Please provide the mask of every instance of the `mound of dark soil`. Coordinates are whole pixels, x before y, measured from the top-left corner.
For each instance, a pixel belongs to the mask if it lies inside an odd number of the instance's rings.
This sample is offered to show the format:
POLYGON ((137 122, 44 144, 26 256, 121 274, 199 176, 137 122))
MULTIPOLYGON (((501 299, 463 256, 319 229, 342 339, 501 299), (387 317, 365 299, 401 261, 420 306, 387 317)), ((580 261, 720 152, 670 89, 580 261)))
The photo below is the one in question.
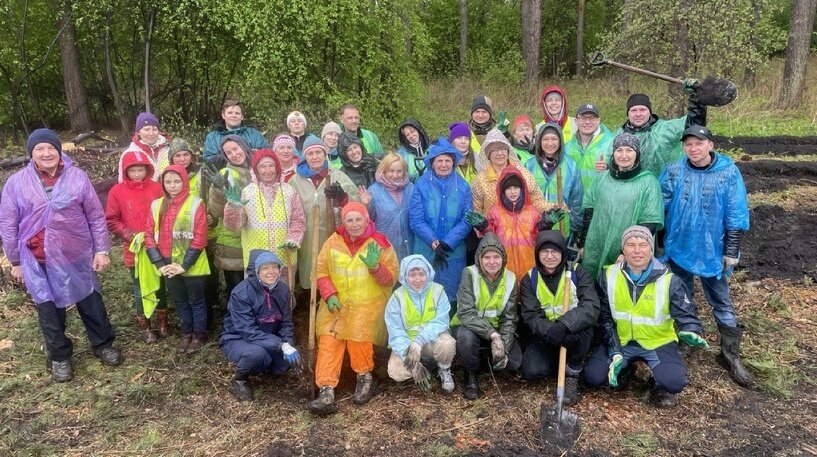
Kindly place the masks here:
POLYGON ((773 192, 783 190, 794 184, 817 185, 817 162, 802 161, 788 162, 777 160, 753 160, 736 162, 744 179, 748 192, 773 192))
POLYGON ((802 280, 805 275, 817 281, 817 239, 814 235, 814 227, 817 227, 817 214, 806 212, 788 212, 779 206, 761 205, 752 210, 751 219, 751 226, 742 243, 742 256, 741 263, 747 271, 749 279, 759 279, 769 277, 783 279, 802 280))
POLYGON ((817 136, 804 137, 786 136, 760 137, 729 137, 715 136, 715 143, 719 149, 730 149, 739 148, 749 154, 756 155, 762 154, 783 155, 796 155, 817 154, 817 136))

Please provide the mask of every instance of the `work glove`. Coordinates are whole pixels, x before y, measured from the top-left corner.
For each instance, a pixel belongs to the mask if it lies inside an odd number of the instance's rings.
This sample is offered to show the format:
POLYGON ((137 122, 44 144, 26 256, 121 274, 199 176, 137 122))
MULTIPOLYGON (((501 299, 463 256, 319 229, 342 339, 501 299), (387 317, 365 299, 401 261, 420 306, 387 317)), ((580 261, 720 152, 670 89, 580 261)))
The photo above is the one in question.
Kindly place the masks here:
POLYGON ((684 79, 683 83, 682 88, 685 93, 690 94, 694 93, 698 86, 699 86, 699 82, 697 79, 687 78, 688 79, 684 79))
POLYGON ((558 347, 564 346, 565 338, 569 332, 565 324, 564 325, 561 321, 557 321, 549 327, 545 336, 545 340, 548 345, 558 347))
POLYGON ((608 382, 611 387, 618 387, 618 376, 623 368, 624 366, 624 360, 622 355, 617 353, 613 355, 612 360, 609 366, 608 377, 608 382))
POLYGON ((739 262, 739 258, 724 256, 722 257, 723 268, 725 271, 728 270, 732 269, 736 266, 737 266, 739 262))
POLYGON ((469 210, 465 214, 465 220, 474 228, 480 231, 484 231, 487 227, 488 223, 486 218, 481 214, 477 212, 469 210))
POLYGON ((435 250, 435 255, 433 261, 433 265, 436 270, 440 270, 448 268, 448 264, 447 259, 450 254, 451 249, 445 242, 440 242, 435 250))
POLYGON ((300 247, 297 243, 290 241, 285 241, 277 246, 278 249, 294 250, 298 250, 300 247))
POLYGON ((580 248, 574 244, 572 245, 568 245, 567 254, 566 256, 569 263, 574 263, 578 261, 580 257, 581 248, 580 248))
POLYGON ((516 143, 517 147, 518 147, 526 151, 532 151, 534 148, 534 144, 532 140, 532 138, 526 136, 522 139, 517 141, 516 143))
POLYGON ((243 206, 247 204, 249 200, 241 199, 241 190, 238 186, 234 185, 229 185, 224 192, 225 197, 228 202, 238 206, 243 206))
POLYGON ((377 269, 382 253, 382 249, 374 241, 367 246, 367 252, 365 256, 361 254, 359 256, 360 260, 366 265, 369 270, 373 270, 377 269))
POLYGON ((510 121, 507 119, 507 115, 505 111, 501 111, 498 118, 497 122, 496 127, 501 133, 506 134, 508 131, 508 126, 510 125, 510 121))
POLYGON ((555 225, 559 222, 564 219, 568 212, 564 208, 560 207, 554 207, 543 212, 542 215, 543 219, 550 221, 551 225, 555 225))
POLYGON ((419 343, 413 342, 408 348, 404 362, 404 364, 408 370, 413 372, 416 366, 416 365, 420 363, 422 348, 419 343))
POLYGON ((562 346, 569 350, 575 349, 579 344, 581 340, 580 340, 579 336, 573 333, 568 333, 565 337, 562 346))
POLYGON ((685 343, 691 347, 702 347, 706 349, 710 348, 708 342, 699 335, 693 332, 685 331, 680 331, 678 334, 678 338, 685 343))
POLYGON ((337 203, 342 202, 347 194, 343 189, 339 183, 334 183, 329 186, 325 188, 324 192, 327 198, 333 199, 337 203))
POLYGON ((327 309, 331 312, 340 311, 341 306, 338 298, 337 295, 333 295, 327 299, 326 305, 327 303, 327 309))
POLYGON ((503 355, 503 357, 497 360, 495 359, 494 363, 492 365, 492 369, 495 370, 500 371, 505 369, 507 365, 508 361, 508 357, 503 355))
POLYGON ((422 363, 417 363, 411 371, 412 377, 415 383, 422 392, 428 392, 431 388, 431 375, 422 363))
POLYGON ((499 333, 495 332, 490 336, 491 342, 490 347, 491 345, 492 358, 495 362, 500 360, 506 357, 506 353, 505 349, 504 344, 499 333))
POLYGON ((299 351, 288 343, 284 342, 281 347, 285 361, 297 372, 301 371, 303 367, 302 362, 299 351))
POLYGON ((209 182, 211 182, 214 187, 222 191, 226 189, 228 185, 226 178, 220 173, 217 167, 213 164, 209 162, 204 162, 204 165, 201 169, 202 177, 209 182))

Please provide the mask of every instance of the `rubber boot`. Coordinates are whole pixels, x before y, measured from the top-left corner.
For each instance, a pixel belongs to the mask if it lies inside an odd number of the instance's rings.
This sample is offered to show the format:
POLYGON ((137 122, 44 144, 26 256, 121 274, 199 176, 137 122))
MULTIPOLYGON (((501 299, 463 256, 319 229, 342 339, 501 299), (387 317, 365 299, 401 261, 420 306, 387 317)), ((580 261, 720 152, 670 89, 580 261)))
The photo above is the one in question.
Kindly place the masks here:
POLYGON ((247 373, 236 373, 228 390, 238 401, 253 401, 253 392, 249 385, 247 373))
POLYGON ((159 337, 164 338, 168 338, 171 333, 167 321, 167 309, 157 309, 155 312, 157 320, 158 331, 159 337))
POLYGON ((204 346, 206 338, 206 334, 194 334, 185 352, 188 354, 192 354, 200 349, 204 346))
POLYGON ((180 354, 186 353, 190 344, 192 340, 193 336, 192 334, 183 334, 180 339, 176 352, 180 354))
POLYGON ((371 399, 374 396, 378 393, 378 389, 371 372, 357 374, 357 379, 355 392, 353 396, 353 401, 355 404, 362 405, 368 403, 371 399))
POLYGON ((472 400, 476 400, 480 395, 480 388, 478 382, 478 371, 470 370, 465 369, 464 373, 463 386, 463 396, 467 399, 472 400))
POLYGON ((728 327, 717 325, 721 336, 721 354, 733 380, 738 384, 745 387, 751 386, 754 381, 753 377, 743 364, 740 355, 740 346, 743 330, 743 326, 733 327, 728 327))
POLYGON ((137 315, 136 318, 137 325, 140 331, 140 335, 145 343, 150 344, 156 343, 158 339, 156 335, 151 328, 150 322, 145 316, 141 315, 137 315))
POLYGON ((334 388, 329 386, 320 387, 319 397, 309 403, 309 409, 311 413, 320 415, 331 414, 337 412, 337 406, 335 402, 334 388))
POLYGON ((565 380, 564 393, 564 398, 563 400, 565 405, 569 406, 577 404, 581 398, 581 394, 579 389, 579 385, 578 378, 573 376, 566 376, 565 380))

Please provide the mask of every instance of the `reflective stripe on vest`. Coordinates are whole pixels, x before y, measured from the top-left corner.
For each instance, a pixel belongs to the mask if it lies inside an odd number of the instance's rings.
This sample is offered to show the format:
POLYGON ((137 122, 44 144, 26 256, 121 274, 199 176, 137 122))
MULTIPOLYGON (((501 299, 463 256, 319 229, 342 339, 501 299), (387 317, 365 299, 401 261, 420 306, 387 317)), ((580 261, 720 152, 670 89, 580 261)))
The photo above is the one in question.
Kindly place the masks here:
POLYGON ((677 341, 673 320, 669 312, 669 290, 672 274, 667 271, 656 280, 646 285, 635 305, 628 286, 629 279, 619 263, 611 266, 607 269, 607 296, 612 316, 616 324, 617 332, 622 346, 634 340, 644 348, 651 350, 673 341, 677 341))
MULTIPOLYGON (((553 321, 563 315, 563 295, 566 276, 567 274, 567 280, 572 282, 573 271, 565 270, 560 277, 556 294, 552 294, 544 281, 539 276, 538 270, 535 268, 531 270, 531 278, 536 284, 535 289, 537 298, 546 318, 553 321)), ((575 284, 571 284, 570 291, 571 296, 570 299, 569 310, 576 308, 578 304, 578 299, 575 284)))
MULTIPOLYGON (((499 317, 504 310, 512 292, 516 281, 514 273, 505 268, 505 272, 493 295, 489 292, 487 284, 480 274, 476 265, 467 267, 472 277, 472 290, 475 297, 475 306, 480 317, 487 320, 497 330, 499 323, 499 317)), ((459 317, 455 315, 451 322, 452 326, 460 325, 459 317)))
MULTIPOLYGON (((173 223, 172 238, 171 262, 181 265, 194 236, 195 214, 203 202, 200 198, 192 195, 188 195, 187 199, 183 202, 173 223)), ((210 273, 206 252, 203 249, 193 266, 186 270, 183 276, 204 276, 210 273)), ((151 209, 154 220, 154 238, 158 244, 159 236, 159 230, 161 222, 159 216, 160 209, 165 196, 153 201, 151 205, 151 209)))
POLYGON ((414 340, 423 327, 430 322, 436 317, 436 305, 437 301, 435 297, 439 296, 440 292, 444 290, 432 283, 424 299, 422 316, 417 310, 409 294, 408 288, 404 288, 404 292, 402 299, 403 318, 406 331, 410 339, 414 340))

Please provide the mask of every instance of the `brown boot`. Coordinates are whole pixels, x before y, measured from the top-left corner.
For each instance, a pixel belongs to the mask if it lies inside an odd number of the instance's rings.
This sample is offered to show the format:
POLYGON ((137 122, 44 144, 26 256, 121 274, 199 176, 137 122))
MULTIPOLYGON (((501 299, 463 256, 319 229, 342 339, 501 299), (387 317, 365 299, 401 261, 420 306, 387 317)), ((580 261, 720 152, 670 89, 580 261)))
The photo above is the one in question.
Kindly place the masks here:
POLYGON ((181 354, 186 353, 192 341, 193 335, 191 334, 183 334, 177 347, 177 353, 181 354))
POLYGON ((203 347, 205 338, 203 335, 193 335, 189 345, 186 350, 186 354, 191 354, 203 347))
POLYGON ((150 322, 145 316, 141 315, 136 316, 137 325, 140 331, 140 335, 145 343, 150 344, 156 343, 158 340, 156 335, 151 328, 150 322))
POLYGON ((167 322, 167 309, 158 309, 154 312, 156 313, 158 329, 159 337, 164 338, 168 338, 171 333, 168 327, 167 322))

